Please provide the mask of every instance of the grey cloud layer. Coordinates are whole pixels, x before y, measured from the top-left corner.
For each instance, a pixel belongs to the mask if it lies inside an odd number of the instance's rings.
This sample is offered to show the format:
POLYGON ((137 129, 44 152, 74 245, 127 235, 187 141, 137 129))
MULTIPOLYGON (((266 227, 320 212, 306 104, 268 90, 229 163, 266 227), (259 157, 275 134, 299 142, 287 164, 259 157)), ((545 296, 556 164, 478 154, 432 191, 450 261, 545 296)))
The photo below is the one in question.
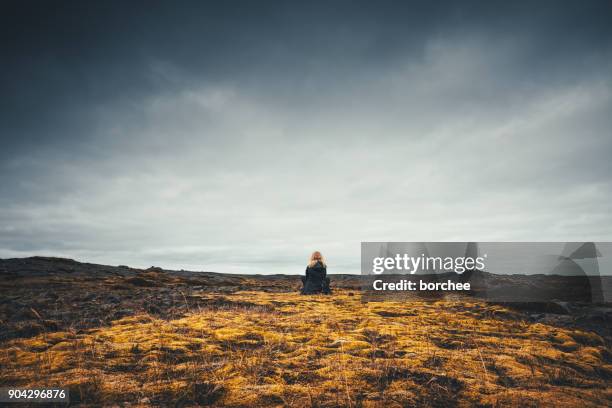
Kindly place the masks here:
POLYGON ((0 257, 50 253, 99 262, 229 271, 299 273, 309 250, 320 249, 328 255, 337 272, 359 272, 359 241, 504 240, 612 240, 610 160, 612 149, 612 31, 606 22, 611 10, 604 1, 561 7, 556 4, 517 5, 465 3, 431 6, 387 2, 381 6, 337 2, 311 7, 274 2, 256 7, 248 3, 229 8, 207 4, 177 8, 167 3, 153 4, 144 11, 109 5, 60 7, 54 10, 19 9, 3 32, 2 49, 8 63, 2 67, 0 182, 0 257))

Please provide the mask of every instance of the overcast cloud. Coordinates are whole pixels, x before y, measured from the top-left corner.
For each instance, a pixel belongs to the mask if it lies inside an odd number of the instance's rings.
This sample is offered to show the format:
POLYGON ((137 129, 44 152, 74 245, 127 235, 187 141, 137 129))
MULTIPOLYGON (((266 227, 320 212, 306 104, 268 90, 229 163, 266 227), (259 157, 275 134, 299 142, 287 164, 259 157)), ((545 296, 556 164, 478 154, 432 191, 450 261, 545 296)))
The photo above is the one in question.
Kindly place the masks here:
POLYGON ((428 6, 424 3, 392 2, 323 2, 313 6, 289 2, 148 3, 59 4, 18 2, 2 13, 0 83, 0 258, 39 255, 65 256, 88 262, 250 273, 302 273, 309 252, 318 248, 329 258, 330 273, 359 272, 360 241, 612 241, 612 8, 608 1, 538 2, 510 5, 505 2, 460 2, 428 6))

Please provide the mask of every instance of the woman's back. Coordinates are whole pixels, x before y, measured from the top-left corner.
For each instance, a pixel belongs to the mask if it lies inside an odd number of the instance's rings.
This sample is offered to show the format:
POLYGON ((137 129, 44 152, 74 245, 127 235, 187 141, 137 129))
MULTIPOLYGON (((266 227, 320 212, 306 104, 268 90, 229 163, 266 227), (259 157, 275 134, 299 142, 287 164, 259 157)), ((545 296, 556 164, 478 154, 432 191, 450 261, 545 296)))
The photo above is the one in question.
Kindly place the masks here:
POLYGON ((326 277, 326 266, 324 265, 319 261, 312 266, 307 266, 306 271, 306 275, 308 276, 309 274, 313 276, 324 278, 326 277))
POLYGON ((304 285, 301 292, 303 294, 323 293, 327 294, 330 293, 329 280, 327 277, 327 268, 322 256, 317 250, 312 255, 305 272, 306 276, 302 277, 302 281, 304 285))

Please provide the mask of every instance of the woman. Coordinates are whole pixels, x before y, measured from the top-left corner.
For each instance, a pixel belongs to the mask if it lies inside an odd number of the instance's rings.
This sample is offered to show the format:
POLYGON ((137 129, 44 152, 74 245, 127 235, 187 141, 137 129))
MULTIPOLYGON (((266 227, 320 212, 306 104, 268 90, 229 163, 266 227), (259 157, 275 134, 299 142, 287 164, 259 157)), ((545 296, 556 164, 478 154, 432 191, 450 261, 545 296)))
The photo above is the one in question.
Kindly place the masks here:
POLYGON ((318 251, 314 251, 310 257, 306 270, 306 276, 302 276, 303 287, 301 291, 302 294, 310 294, 317 293, 330 294, 330 290, 329 285, 330 281, 327 277, 326 265, 323 255, 318 251))

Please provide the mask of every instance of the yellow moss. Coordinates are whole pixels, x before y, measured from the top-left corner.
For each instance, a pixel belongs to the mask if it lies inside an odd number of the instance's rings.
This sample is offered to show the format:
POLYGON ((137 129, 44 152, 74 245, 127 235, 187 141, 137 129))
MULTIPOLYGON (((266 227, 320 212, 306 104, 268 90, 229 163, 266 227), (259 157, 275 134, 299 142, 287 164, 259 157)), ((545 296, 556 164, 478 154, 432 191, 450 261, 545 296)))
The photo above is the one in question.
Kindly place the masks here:
POLYGON ((40 336, 38 337, 32 338, 23 342, 23 345, 28 348, 34 351, 43 351, 49 347, 50 346, 48 342, 40 336))
POLYGON ((551 341, 555 343, 560 344, 568 342, 574 342, 574 339, 567 334, 568 333, 560 332, 556 332, 558 333, 554 333, 551 337, 551 341))
MULTIPOLYGON (((40 378, 69 384, 100 393, 92 405, 103 405, 119 400, 135 403, 144 396, 163 405, 190 404, 225 406, 356 406, 373 407, 458 404, 456 405, 527 406, 537 401, 560 405, 603 406, 608 402, 606 376, 612 374, 612 367, 604 362, 607 351, 600 337, 592 333, 494 317, 513 313, 507 309, 474 301, 406 302, 360 303, 359 295, 348 297, 343 291, 331 297, 249 291, 222 295, 229 307, 202 308, 175 320, 164 320, 145 315, 130 316, 116 321, 110 326, 79 333, 63 332, 41 334, 29 339, 16 339, 3 343, 0 351, 1 379, 4 383, 37 385, 40 378), (199 392, 200 403, 193 402, 195 389, 199 392)), ((220 295, 206 294, 213 301, 220 295)))
POLYGON ((602 356, 602 350, 595 347, 584 347, 580 350, 578 358, 586 363, 596 365, 601 364, 602 356))
POLYGON ((285 336, 282 334, 277 332, 265 331, 267 332, 263 332, 263 337, 266 343, 270 343, 274 344, 283 343, 285 342, 285 336))
POLYGON ((52 342, 56 342, 64 340, 72 339, 76 338, 74 333, 59 331, 61 332, 56 332, 46 333, 44 337, 49 341, 52 342))
POLYGON ((566 341, 562 343, 557 346, 560 350, 567 352, 571 352, 577 350, 578 350, 579 346, 576 342, 569 340, 571 341, 566 341))
POLYGON ((57 343, 51 347, 51 350, 56 351, 67 351, 75 348, 75 344, 71 342, 66 341, 62 341, 58 343, 57 343))
POLYGON ((344 351, 353 351, 358 350, 367 349, 371 348, 371 344, 364 341, 347 340, 347 341, 342 342, 340 348, 344 351))

